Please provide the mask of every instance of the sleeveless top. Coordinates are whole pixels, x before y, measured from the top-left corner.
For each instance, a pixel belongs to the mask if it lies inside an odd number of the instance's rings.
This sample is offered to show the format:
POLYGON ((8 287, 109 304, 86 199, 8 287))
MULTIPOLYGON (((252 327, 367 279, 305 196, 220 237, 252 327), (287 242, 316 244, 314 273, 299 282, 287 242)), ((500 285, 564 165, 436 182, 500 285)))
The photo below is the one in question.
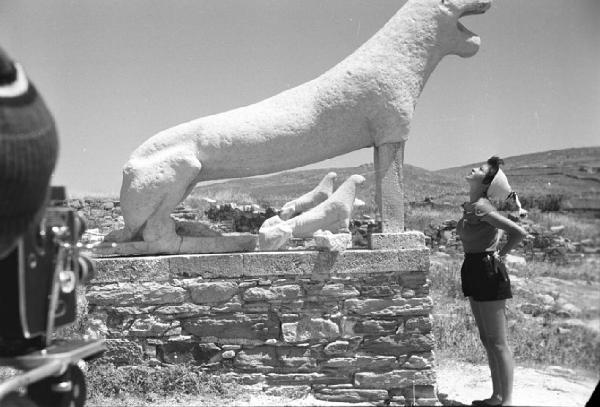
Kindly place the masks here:
POLYGON ((462 242, 465 253, 477 253, 497 250, 500 235, 498 229, 483 220, 486 215, 497 210, 487 198, 481 198, 472 204, 467 202, 463 204, 463 216, 458 222, 456 232, 462 242))

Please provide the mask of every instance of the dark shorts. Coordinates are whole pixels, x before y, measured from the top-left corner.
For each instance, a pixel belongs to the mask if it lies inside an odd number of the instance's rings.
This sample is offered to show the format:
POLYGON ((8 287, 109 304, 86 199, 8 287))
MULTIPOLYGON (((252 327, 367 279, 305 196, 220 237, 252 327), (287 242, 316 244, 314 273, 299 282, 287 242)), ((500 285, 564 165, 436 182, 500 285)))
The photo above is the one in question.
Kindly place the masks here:
POLYGON ((465 259, 461 268, 461 279, 463 294, 467 297, 471 297, 476 301, 492 301, 512 298, 512 294, 510 280, 507 273, 499 273, 497 269, 494 265, 493 253, 483 252, 485 253, 471 253, 465 254, 465 259))

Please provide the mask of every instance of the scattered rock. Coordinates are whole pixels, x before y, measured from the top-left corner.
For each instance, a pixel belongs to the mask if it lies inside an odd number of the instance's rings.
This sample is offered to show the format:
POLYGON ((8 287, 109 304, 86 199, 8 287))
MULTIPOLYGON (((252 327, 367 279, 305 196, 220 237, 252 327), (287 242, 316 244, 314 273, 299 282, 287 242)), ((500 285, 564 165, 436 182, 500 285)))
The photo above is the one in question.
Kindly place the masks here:
POLYGON ((342 233, 334 234, 328 231, 319 230, 313 234, 314 241, 316 246, 319 247, 325 248, 333 252, 342 252, 351 247, 352 247, 352 235, 349 233, 342 233))
POLYGON ((569 303, 567 303, 560 306, 556 313, 559 316, 565 318, 572 318, 577 316, 581 313, 581 309, 580 309, 574 305, 569 303))
POLYGON ((522 267, 526 265, 526 261, 524 257, 515 255, 508 254, 505 259, 505 264, 510 267, 522 267))

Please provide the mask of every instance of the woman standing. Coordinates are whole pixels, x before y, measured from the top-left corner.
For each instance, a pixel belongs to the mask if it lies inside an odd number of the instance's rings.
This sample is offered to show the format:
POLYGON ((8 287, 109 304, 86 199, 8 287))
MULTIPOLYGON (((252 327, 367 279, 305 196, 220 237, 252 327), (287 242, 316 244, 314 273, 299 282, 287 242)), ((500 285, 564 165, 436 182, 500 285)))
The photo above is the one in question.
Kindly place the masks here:
POLYGON ((472 311, 480 334, 480 338, 487 352, 493 386, 492 396, 484 400, 474 400, 473 405, 487 406, 512 405, 513 373, 514 365, 507 337, 507 323, 505 311, 506 299, 512 298, 510 282, 503 259, 526 236, 526 232, 518 225, 498 213, 490 200, 503 200, 513 197, 521 210, 517 195, 512 192, 505 175, 499 167, 504 162, 495 156, 488 159, 487 163, 478 168, 473 168, 466 178, 470 188, 470 201, 464 204, 463 216, 457 224, 457 233, 462 241, 465 254, 465 259, 461 269, 461 277, 463 293, 469 299, 472 311), (501 231, 507 232, 508 239, 504 247, 498 248, 501 231))

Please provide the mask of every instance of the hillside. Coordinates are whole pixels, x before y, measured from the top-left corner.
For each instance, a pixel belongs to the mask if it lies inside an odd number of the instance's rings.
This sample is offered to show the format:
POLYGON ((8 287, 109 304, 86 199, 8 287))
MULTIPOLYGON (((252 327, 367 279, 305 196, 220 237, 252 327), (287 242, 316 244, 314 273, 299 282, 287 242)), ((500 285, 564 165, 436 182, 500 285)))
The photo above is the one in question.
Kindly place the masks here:
MULTIPOLYGON (((222 183, 196 187, 192 195, 198 197, 211 197, 221 201, 220 197, 237 196, 259 203, 264 203, 274 206, 278 206, 314 188, 328 171, 335 171, 338 175, 335 185, 336 187, 353 174, 365 175, 366 181, 357 196, 369 205, 374 206, 374 194, 375 178, 372 163, 355 167, 292 171, 288 171, 269 176, 230 180, 222 183)), ((408 201, 421 201, 428 196, 434 196, 454 195, 461 185, 447 176, 406 164, 404 168, 405 196, 408 201)))
MULTIPOLYGON (((600 147, 588 147, 548 151, 505 158, 505 164, 503 168, 507 175, 513 188, 522 196, 563 195, 567 206, 587 205, 590 209, 600 209, 600 147)), ((436 171, 437 174, 448 177, 457 182, 464 178, 470 169, 480 164, 475 163, 467 165, 436 171)))
MULTIPOLYGON (((594 208, 600 204, 600 147, 590 147, 548 151, 505 158, 504 169, 508 176, 514 189, 525 199, 549 195, 564 196, 564 206, 594 208)), ((314 188, 327 172, 334 171, 339 175, 337 185, 353 174, 362 174, 367 180, 357 196, 373 208, 374 204, 374 175, 372 163, 356 167, 290 171, 267 176, 230 180, 225 182, 199 186, 193 191, 191 199, 209 197, 220 201, 237 200, 266 204, 276 207, 314 188)), ((410 165, 404 165, 405 196, 406 202, 419 202, 431 197, 437 203, 449 202, 453 204, 463 202, 468 195, 464 177, 472 167, 480 164, 475 163, 436 171, 431 171, 410 165)))

